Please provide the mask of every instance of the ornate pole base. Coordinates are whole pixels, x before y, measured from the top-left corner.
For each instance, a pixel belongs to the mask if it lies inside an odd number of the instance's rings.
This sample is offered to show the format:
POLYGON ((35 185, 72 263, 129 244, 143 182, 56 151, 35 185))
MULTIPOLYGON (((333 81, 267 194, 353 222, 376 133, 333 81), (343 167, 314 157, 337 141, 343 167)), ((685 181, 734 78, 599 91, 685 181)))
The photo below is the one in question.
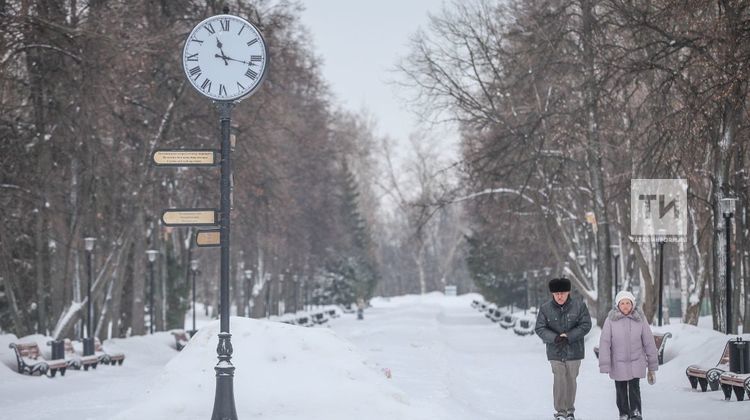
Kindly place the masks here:
POLYGON ((235 406, 233 390, 234 368, 230 361, 233 350, 231 344, 231 333, 219 332, 219 342, 217 348, 217 353, 219 361, 215 367, 216 375, 216 391, 212 420, 237 420, 237 415, 235 406))

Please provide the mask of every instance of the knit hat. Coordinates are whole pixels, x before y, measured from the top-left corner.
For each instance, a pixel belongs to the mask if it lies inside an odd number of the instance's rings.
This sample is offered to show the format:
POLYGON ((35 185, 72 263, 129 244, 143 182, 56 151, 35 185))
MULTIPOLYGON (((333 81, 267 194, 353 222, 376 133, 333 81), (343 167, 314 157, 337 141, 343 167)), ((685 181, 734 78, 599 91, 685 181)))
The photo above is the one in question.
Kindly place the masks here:
POLYGON ((567 278, 561 277, 563 278, 554 278, 549 281, 549 289, 551 293, 564 292, 569 292, 571 289, 571 282, 567 278))
POLYGON ((630 292, 625 290, 621 290, 623 291, 618 292, 615 298, 615 305, 618 306, 621 300, 626 299, 630 300, 634 306, 635 304, 635 299, 634 295, 630 292))

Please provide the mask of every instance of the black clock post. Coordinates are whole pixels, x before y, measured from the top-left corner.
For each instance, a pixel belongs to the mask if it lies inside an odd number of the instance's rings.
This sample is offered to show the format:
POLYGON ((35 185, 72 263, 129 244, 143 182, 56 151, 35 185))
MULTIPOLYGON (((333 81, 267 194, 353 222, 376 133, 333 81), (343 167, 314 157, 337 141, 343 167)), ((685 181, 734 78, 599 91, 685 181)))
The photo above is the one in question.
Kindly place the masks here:
POLYGON ((231 362, 231 356, 233 352, 229 325, 230 309, 229 295, 230 239, 231 185, 231 144, 230 140, 231 120, 231 112, 234 106, 234 102, 228 101, 217 101, 217 106, 220 116, 221 146, 220 238, 220 327, 219 340, 217 348, 218 363, 215 368, 216 374, 216 389, 212 420, 237 420, 233 389, 234 367, 231 362))
POLYGON ((154 163, 163 166, 213 166, 219 164, 221 168, 220 209, 168 209, 162 213, 162 223, 167 226, 209 226, 213 228, 196 232, 195 241, 198 247, 220 247, 220 331, 218 335, 215 396, 212 420, 237 420, 233 384, 235 367, 231 363, 233 350, 229 325, 230 321, 229 279, 230 273, 230 218, 232 202, 231 131, 231 113, 237 103, 253 94, 263 81, 266 73, 268 56, 265 41, 259 30, 252 24, 239 16, 229 15, 228 7, 224 7, 223 14, 209 17, 197 24, 188 36, 183 49, 183 68, 188 82, 202 95, 213 100, 219 113, 221 150, 219 163, 214 150, 187 149, 179 150, 158 150, 153 154, 154 163))

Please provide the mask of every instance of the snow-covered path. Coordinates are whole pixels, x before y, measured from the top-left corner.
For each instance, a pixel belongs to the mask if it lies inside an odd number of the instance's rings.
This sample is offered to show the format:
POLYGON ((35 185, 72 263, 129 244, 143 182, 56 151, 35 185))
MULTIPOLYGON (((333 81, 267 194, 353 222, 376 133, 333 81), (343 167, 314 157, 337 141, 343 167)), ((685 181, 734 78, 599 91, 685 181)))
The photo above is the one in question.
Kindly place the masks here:
MULTIPOLYGON (((330 321, 326 328, 309 329, 260 320, 233 318, 232 325, 235 367, 235 397, 240 420, 550 420, 552 411, 551 392, 552 375, 542 342, 535 336, 519 337, 493 323, 469 305, 474 296, 448 297, 437 294, 374 299, 360 322, 351 313, 330 321), (393 378, 385 379, 384 369, 389 369, 393 378)), ((208 321, 181 354, 174 350, 172 336, 165 332, 107 342, 128 356, 123 367, 102 366, 94 372, 70 372, 63 378, 50 379, 17 374, 7 343, 16 337, 0 334, 0 419, 71 420, 129 419, 154 420, 176 417, 187 420, 209 418, 214 395, 217 321, 208 321)), ((644 415, 647 420, 750 419, 750 400, 725 402, 721 392, 702 393, 691 390, 683 372, 689 364, 713 365, 724 347, 726 336, 704 328, 676 324, 659 328, 672 334, 654 387, 642 382, 644 415)), ((595 327, 587 337, 587 358, 583 361, 578 383, 577 414, 581 420, 617 419, 612 381, 598 373, 597 361, 590 349, 598 342, 599 330, 595 327)), ((46 338, 39 336, 23 338, 45 342, 46 338)))
MULTIPOLYGON (((513 332, 498 327, 469 305, 468 297, 451 298, 433 294, 426 296, 408 296, 389 299, 375 299, 361 322, 350 317, 334 320, 332 324, 334 331, 355 343, 368 358, 380 366, 391 369, 393 382, 409 395, 413 402, 439 406, 447 419, 493 420, 498 419, 548 419, 552 417, 552 373, 545 355, 544 346, 536 336, 518 337, 513 332)), ((674 325, 663 329, 672 331, 676 338, 667 345, 666 362, 657 374, 657 383, 652 387, 642 380, 643 415, 648 419, 750 419, 750 401, 724 401, 721 392, 699 393, 691 390, 684 375, 684 368, 689 364, 716 357, 714 341, 723 342, 724 336, 705 330, 691 340, 683 336, 695 335, 697 328, 674 325), (668 345, 683 345, 687 354, 680 354, 668 345), (711 343, 703 343, 706 334, 714 338, 711 343)), ((599 330, 595 327, 587 337, 587 355, 582 364, 578 384, 577 417, 586 420, 603 420, 617 418, 613 382, 605 375, 599 374, 597 360, 591 350, 598 341, 599 330)))

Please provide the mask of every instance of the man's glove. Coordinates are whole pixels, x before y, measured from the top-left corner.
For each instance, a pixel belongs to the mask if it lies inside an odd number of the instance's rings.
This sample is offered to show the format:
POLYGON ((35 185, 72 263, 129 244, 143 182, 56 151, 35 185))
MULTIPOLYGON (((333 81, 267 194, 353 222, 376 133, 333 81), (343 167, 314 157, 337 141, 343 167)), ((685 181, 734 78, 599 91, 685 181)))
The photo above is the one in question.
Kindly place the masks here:
POLYGON ((555 337, 554 342, 556 345, 561 346, 567 344, 568 340, 568 338, 567 336, 559 335, 555 337))
POLYGON ((655 381, 655 372, 653 371, 648 371, 647 378, 648 382, 650 385, 654 385, 655 381))

